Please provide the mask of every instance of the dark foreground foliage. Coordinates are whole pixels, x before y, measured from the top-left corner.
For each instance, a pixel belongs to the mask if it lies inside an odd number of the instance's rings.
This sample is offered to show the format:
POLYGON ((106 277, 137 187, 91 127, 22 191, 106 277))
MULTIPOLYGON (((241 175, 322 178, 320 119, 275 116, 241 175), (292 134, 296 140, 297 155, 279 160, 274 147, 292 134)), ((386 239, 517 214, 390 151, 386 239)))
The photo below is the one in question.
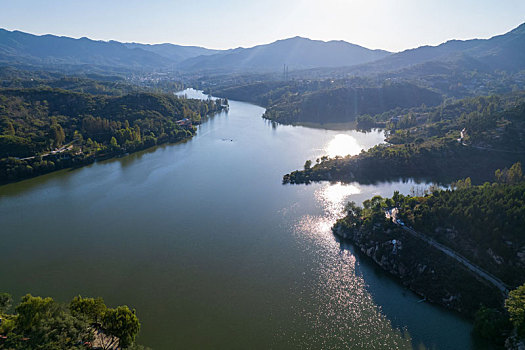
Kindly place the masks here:
MULTIPOLYGON (((69 305, 61 304, 48 297, 46 298, 37 297, 27 294, 14 309, 12 313, 8 313, 9 309, 5 303, 1 304, 0 315, 1 321, 0 326, 0 349, 24 349, 28 350, 45 349, 86 349, 95 348, 109 349, 118 346, 122 348, 133 348, 137 336, 140 329, 140 323, 134 311, 126 306, 120 306, 116 308, 108 308, 102 299, 75 297, 69 305)), ((10 299, 10 295, 3 293, 1 300, 10 299)))

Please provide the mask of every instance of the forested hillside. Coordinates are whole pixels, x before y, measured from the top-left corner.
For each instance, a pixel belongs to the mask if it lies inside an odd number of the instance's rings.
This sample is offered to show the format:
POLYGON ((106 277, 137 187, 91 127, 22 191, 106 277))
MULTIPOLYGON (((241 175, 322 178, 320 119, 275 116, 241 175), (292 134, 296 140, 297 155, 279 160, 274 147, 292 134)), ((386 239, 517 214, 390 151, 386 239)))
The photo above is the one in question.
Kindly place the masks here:
POLYGON ((207 90, 218 96, 255 103, 267 107, 264 118, 284 124, 290 124, 308 122, 319 124, 330 123, 343 123, 355 121, 357 116, 365 114, 373 114, 382 113, 396 108, 401 109, 424 105, 429 106, 439 105, 443 98, 436 92, 405 82, 401 83, 387 82, 377 83, 371 80, 362 78, 335 80, 269 81, 230 86, 207 90))
POLYGON ((26 89, 0 89, 0 180, 5 181, 36 175, 58 169, 91 162, 98 157, 105 157, 141 149, 167 142, 175 142, 192 136, 196 130, 191 124, 198 124, 203 116, 219 111, 225 107, 222 100, 201 101, 176 97, 172 94, 165 94, 141 92, 117 96, 95 95, 45 87, 26 89))
POLYGON ((355 120, 357 116, 364 114, 378 114, 396 108, 406 108, 423 105, 432 106, 439 104, 442 100, 440 95, 427 89, 422 88, 406 83, 386 83, 379 87, 342 87, 330 89, 323 89, 316 91, 293 95, 287 95, 269 108, 264 115, 265 118, 285 124, 305 122, 312 122, 320 124, 338 122, 350 122, 355 120))
POLYGON ((359 155, 332 159, 322 158, 311 168, 285 175, 284 181, 293 183, 323 180, 342 180, 349 181, 356 179, 363 181, 415 176, 447 181, 460 177, 472 177, 473 181, 482 182, 491 179, 495 169, 508 167, 517 161, 522 161, 525 157, 525 96, 521 93, 508 95, 472 98, 444 104, 431 108, 416 108, 403 111, 392 111, 373 117, 366 116, 357 119, 360 124, 373 125, 379 121, 387 127, 387 144, 378 145, 359 155))
POLYGON ((508 321, 508 315, 503 314, 502 300, 505 296, 492 285, 464 267, 460 262, 443 253, 420 237, 425 237, 441 244, 503 281, 511 290, 525 283, 525 236, 523 232, 525 225, 525 180, 520 163, 515 163, 512 167, 495 171, 494 182, 476 186, 472 185, 469 178, 455 182, 450 189, 433 188, 420 194, 403 195, 396 191, 390 199, 376 196, 364 201, 362 208, 351 201, 345 208, 345 216, 337 221, 333 230, 337 236, 349 240, 384 269, 401 279, 404 284, 430 301, 455 309, 472 317, 476 314, 476 331, 485 324, 486 333, 480 335, 502 344, 510 334, 511 325, 508 321), (417 232, 419 236, 407 233, 406 226, 417 232), (497 324, 502 315, 507 318, 507 323, 497 324), (389 216, 395 212, 395 222, 389 216), (484 319, 489 313, 493 319, 484 319), (499 310, 486 310, 488 306, 499 310))
POLYGON ((399 207, 399 216, 405 223, 445 244, 501 279, 513 288, 525 283, 525 235, 522 230, 525 225, 525 184, 520 162, 509 168, 498 172, 497 181, 479 186, 472 186, 469 178, 457 182, 454 186, 454 190, 436 191, 427 196, 415 197, 399 195, 394 198, 394 205, 399 207))

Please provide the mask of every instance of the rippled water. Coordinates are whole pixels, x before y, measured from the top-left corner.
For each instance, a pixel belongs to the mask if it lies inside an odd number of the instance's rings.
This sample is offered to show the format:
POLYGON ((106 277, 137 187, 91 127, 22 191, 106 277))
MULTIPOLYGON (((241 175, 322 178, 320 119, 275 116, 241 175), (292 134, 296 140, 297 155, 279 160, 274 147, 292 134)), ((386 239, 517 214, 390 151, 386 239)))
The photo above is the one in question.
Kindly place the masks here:
MULTIPOLYGON (((281 184, 283 174, 303 166, 305 159, 314 160, 324 155, 355 154, 383 141, 382 132, 377 130, 366 134, 353 131, 335 131, 276 125, 261 119, 263 108, 231 100, 231 111, 213 117, 199 126, 198 135, 188 142, 160 147, 71 171, 62 171, 26 181, 0 187, 0 217, 1 221, 0 288, 19 297, 28 292, 67 301, 75 295, 102 296, 110 305, 125 304, 135 307, 142 322, 140 342, 156 349, 265 349, 269 348, 380 349, 432 348, 439 349, 474 349, 469 323, 439 308, 423 303, 346 244, 338 242, 329 230, 347 200, 360 202, 377 194, 391 196, 395 189, 407 194, 414 186, 426 187, 410 180, 370 185, 321 183, 295 186, 281 184)), ((188 89, 187 95, 201 97, 200 93, 188 89)))

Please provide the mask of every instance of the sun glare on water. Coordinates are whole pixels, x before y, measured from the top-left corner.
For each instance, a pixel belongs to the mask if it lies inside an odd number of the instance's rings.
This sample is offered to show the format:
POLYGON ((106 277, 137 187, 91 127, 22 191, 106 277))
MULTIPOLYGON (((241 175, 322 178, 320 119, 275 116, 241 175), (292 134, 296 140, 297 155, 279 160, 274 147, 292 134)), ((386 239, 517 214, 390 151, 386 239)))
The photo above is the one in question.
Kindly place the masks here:
MULTIPOLYGON (((304 245, 304 249, 316 263, 311 265, 306 263, 303 275, 308 282, 303 285, 298 284, 299 292, 302 298, 311 298, 311 302, 296 309, 297 314, 311 326, 319 348, 348 348, 348 344, 352 344, 352 348, 361 349, 412 349, 410 335, 393 328, 389 320, 376 305, 372 296, 367 290, 366 282, 360 272, 356 272, 357 259, 349 249, 343 247, 330 230, 338 218, 342 217, 345 203, 363 192, 359 184, 325 183, 315 190, 315 199, 323 211, 315 215, 304 215, 294 226, 293 232, 301 239, 297 241, 304 245), (310 305, 322 305, 322 308, 311 308, 310 305)), ((298 343, 305 339, 305 334, 299 334, 298 343)))
POLYGON ((338 184, 328 185, 321 190, 317 193, 316 193, 319 199, 326 203, 329 208, 336 210, 343 207, 346 199, 350 196, 356 194, 358 194, 362 191, 356 185, 350 184, 346 184, 336 183, 338 184))
POLYGON ((312 216, 308 215, 304 217, 300 224, 303 234, 307 232, 311 236, 315 236, 319 239, 328 239, 329 242, 332 242, 333 238, 331 234, 331 228, 337 219, 343 215, 343 208, 352 195, 358 194, 362 191, 358 186, 338 183, 336 184, 327 184, 315 192, 316 200, 322 205, 324 213, 319 216, 312 216))
POLYGON ((349 135, 345 134, 338 134, 326 145, 324 149, 326 153, 329 157, 341 156, 352 155, 358 155, 363 147, 359 145, 355 138, 349 135))

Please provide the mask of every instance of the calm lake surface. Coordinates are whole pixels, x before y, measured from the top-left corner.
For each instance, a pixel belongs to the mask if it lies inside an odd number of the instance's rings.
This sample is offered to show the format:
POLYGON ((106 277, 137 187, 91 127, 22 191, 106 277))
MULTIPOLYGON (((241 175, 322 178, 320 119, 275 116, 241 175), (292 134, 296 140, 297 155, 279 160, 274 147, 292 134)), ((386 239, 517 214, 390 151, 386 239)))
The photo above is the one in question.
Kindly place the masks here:
MULTIPOLYGON (((102 296, 109 306, 126 304, 136 309, 143 326, 138 342, 156 349, 344 349, 476 349, 470 334, 471 325, 454 314, 425 303, 354 251, 351 246, 337 242, 329 230, 347 200, 360 202, 377 194, 390 197, 396 189, 406 194, 414 187, 425 188, 425 184, 403 181, 370 185, 346 184, 281 185, 282 175, 303 166, 306 159, 314 160, 322 155, 353 154, 382 142, 382 132, 333 131, 271 124, 260 117, 265 110, 252 104, 230 101, 230 111, 211 117, 200 126, 196 137, 185 143, 164 146, 71 171, 63 171, 0 187, 0 290, 11 293, 17 298, 27 293, 68 301, 75 295, 102 296)), ((197 90, 186 90, 189 97, 203 97, 197 90)))

